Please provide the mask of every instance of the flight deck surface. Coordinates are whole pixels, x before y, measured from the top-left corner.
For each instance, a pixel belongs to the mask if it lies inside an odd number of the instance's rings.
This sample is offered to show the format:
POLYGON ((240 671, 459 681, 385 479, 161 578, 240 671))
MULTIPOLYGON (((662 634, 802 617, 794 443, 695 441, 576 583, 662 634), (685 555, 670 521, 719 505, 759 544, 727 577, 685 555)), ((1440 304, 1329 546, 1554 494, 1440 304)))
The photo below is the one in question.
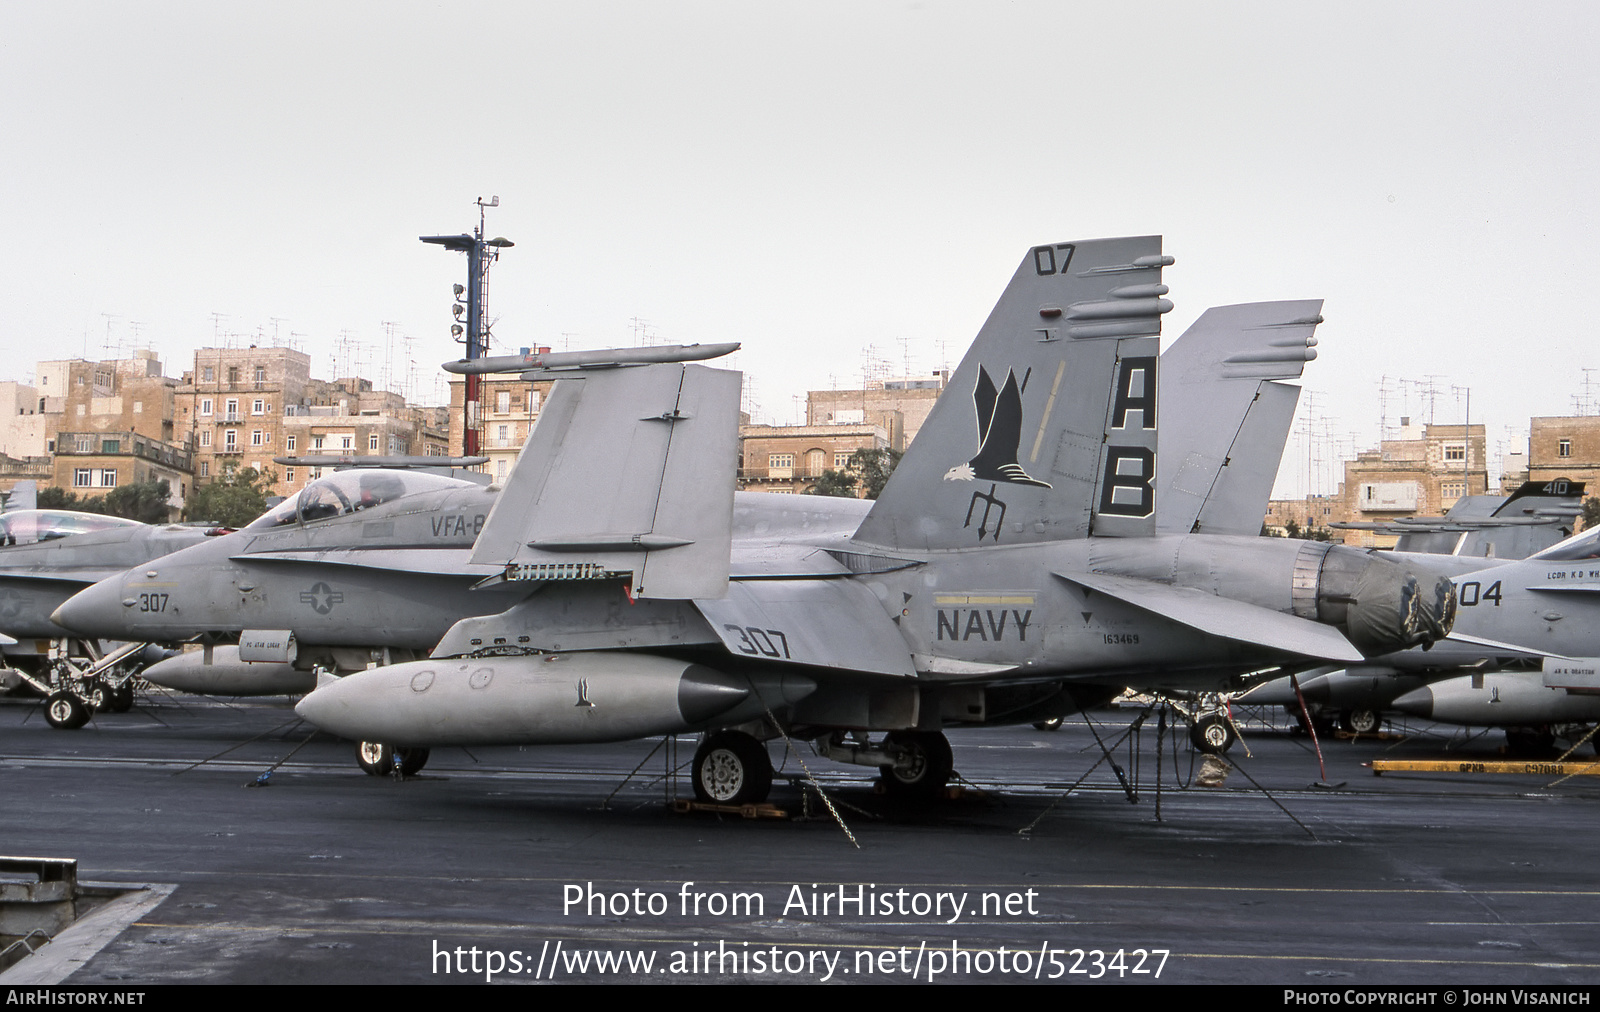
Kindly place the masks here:
MULTIPOLYGON (((1321 787, 1309 739, 1284 732, 1252 733, 1227 757, 1240 765, 1221 788, 1197 787, 1186 735, 1162 765, 1158 823, 1154 719, 1142 730, 1137 760, 1123 743, 1114 756, 1141 791, 1130 805, 1081 717, 1054 733, 1024 727, 950 731, 958 772, 977 790, 933 808, 898 808, 873 792, 874 771, 803 756, 827 789, 849 834, 817 803, 809 820, 785 822, 669 812, 657 743, 436 751, 421 776, 404 781, 361 774, 349 743, 314 734, 280 701, 221 703, 166 696, 69 732, 49 729, 33 700, 0 699, 1 852, 77 859, 82 881, 176 886, 64 979, 65 984, 206 983, 723 982, 1098 981, 1306 985, 1581 983, 1600 982, 1600 787, 1592 778, 1370 773, 1363 761, 1444 756, 1446 737, 1323 742, 1331 787, 1321 787), (265 787, 247 786, 279 762, 265 787)), ((771 801, 799 814, 802 793, 782 780, 803 772, 792 755, 783 766, 771 801)), ((1497 759, 1502 736, 1491 732, 1447 754, 1497 759)), ((1134 710, 1092 714, 1107 742, 1121 735, 1134 710)), ((687 764, 695 742, 681 738, 675 761, 687 764)))

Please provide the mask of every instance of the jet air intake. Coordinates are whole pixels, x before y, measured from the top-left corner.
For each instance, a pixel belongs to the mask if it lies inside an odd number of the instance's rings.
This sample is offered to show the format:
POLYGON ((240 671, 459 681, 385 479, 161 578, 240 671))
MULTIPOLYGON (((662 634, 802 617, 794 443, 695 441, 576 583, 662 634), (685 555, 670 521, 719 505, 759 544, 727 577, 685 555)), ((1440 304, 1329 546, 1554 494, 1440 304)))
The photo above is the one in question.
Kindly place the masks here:
POLYGON ((296 712, 314 725, 346 738, 409 747, 460 745, 600 743, 676 733, 746 722, 809 695, 817 686, 809 679, 791 674, 736 676, 698 664, 651 655, 598 652, 415 661, 362 671, 317 689, 296 705, 296 712))
POLYGON ((1454 587, 1448 577, 1427 572, 1365 550, 1307 542, 1295 559, 1293 598, 1295 615, 1338 626, 1357 648, 1370 656, 1427 644, 1447 636, 1453 624, 1457 604, 1454 587))

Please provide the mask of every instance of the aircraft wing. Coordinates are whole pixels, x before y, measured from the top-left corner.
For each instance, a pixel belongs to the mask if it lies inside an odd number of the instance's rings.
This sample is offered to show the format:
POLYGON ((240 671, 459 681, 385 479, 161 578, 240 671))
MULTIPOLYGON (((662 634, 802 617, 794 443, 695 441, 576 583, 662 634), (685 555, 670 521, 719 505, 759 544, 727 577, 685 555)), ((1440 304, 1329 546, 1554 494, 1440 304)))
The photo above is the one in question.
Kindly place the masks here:
POLYGON ((740 580, 729 585, 725 596, 714 600, 698 599, 694 602, 727 648, 734 654, 755 659, 912 677, 917 673, 907 645, 874 593, 865 586, 852 580, 740 580))
POLYGON ((1208 634, 1281 651, 1336 661, 1362 661, 1366 657, 1334 627, 1197 590, 1125 577, 1086 572, 1066 573, 1056 572, 1055 576, 1208 634))
POLYGON ((733 498, 739 454, 738 423, 741 373, 674 363, 588 371, 558 381, 473 549, 472 563, 502 566, 507 579, 535 581, 631 577, 634 597, 683 599, 721 596, 726 589, 730 562, 733 498))
POLYGON ((1321 299, 1231 305, 1209 309, 1160 357, 1159 395, 1165 419, 1160 432, 1157 472, 1158 532, 1258 535, 1298 400, 1299 387, 1279 381, 1299 378, 1307 361, 1316 358, 1314 328, 1320 323, 1321 299))

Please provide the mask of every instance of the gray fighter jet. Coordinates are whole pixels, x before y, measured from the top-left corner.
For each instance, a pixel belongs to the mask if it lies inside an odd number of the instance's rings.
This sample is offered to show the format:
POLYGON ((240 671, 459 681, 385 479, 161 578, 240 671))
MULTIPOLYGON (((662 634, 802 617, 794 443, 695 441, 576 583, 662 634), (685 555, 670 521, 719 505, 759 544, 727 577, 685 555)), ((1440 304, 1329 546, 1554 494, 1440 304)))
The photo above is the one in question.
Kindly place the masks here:
POLYGON ((709 732, 694 761, 696 794, 719 803, 759 800, 771 782, 762 737, 801 736, 827 757, 884 768, 890 787, 917 795, 941 788, 953 766, 942 727, 1030 721, 1102 700, 1126 687, 1211 687, 1243 670, 1352 661, 1443 637, 1455 606, 1450 583, 1365 552, 1317 543, 1156 532, 1157 337, 1166 302, 1159 237, 1045 245, 1030 251, 901 465, 854 535, 825 545, 736 525, 731 492, 739 376, 704 366, 660 365, 583 370, 557 387, 471 552, 471 565, 495 572, 472 593, 523 593, 509 609, 456 622, 426 659, 371 669, 321 687, 298 706, 306 719, 347 737, 414 748, 458 744, 602 741, 697 730, 709 732))
MULTIPOLYGON (((415 656, 418 648, 387 640, 384 626, 344 621, 345 595, 361 596, 382 615, 405 607, 412 581, 466 562, 461 549, 477 531, 498 489, 487 489, 470 514, 460 506, 460 486, 371 474, 325 478, 242 533, 162 564, 163 585, 198 589, 231 569, 270 562, 244 582, 276 585, 287 608, 269 614, 252 599, 240 607, 200 592, 153 612, 127 604, 151 577, 137 571, 94 591, 67 611, 87 627, 126 636, 199 639, 207 645, 149 667, 141 676, 155 684, 180 691, 230 695, 261 695, 311 691, 318 669, 344 673, 415 656), (278 623, 295 636, 294 648, 245 662, 230 638, 259 641, 262 623, 278 623), (405 501, 404 513, 413 530, 384 537, 368 525, 376 499, 405 501), (376 569, 391 566, 396 577, 353 589, 345 582, 354 568, 376 569), (98 599, 110 616, 80 617, 98 599), (271 529, 275 537, 256 544, 256 531, 271 529), (346 568, 329 567, 336 557, 346 568)), ((1248 534, 1265 507, 1275 467, 1260 462, 1280 456, 1299 389, 1279 381, 1298 377, 1306 361, 1313 360, 1320 301, 1291 301, 1220 307, 1206 311, 1162 357, 1158 392, 1170 425, 1161 443, 1182 466, 1161 469, 1158 530, 1248 534)), ((778 539, 804 551, 842 545, 871 508, 868 502, 740 493, 735 496, 734 539, 747 568, 778 539)), ((730 350, 728 345, 516 356, 449 364, 451 371, 513 371, 612 366, 673 359, 694 361, 730 350)), ((439 475, 434 459, 282 458, 280 464, 347 467, 392 464, 439 475)), ((460 614, 433 609, 406 622, 412 640, 441 637, 460 614)), ((457 592, 451 596, 476 608, 504 608, 503 599, 457 592)), ((379 745, 362 749, 369 771, 386 769, 386 753, 379 745)))
POLYGON ((27 509, 0 514, 0 631, 9 642, 0 647, 7 665, 0 673, 0 684, 10 688, 25 684, 47 697, 45 716, 54 727, 81 727, 94 707, 125 710, 132 704, 131 676, 136 663, 152 659, 148 654, 123 646, 112 647, 79 635, 53 621, 50 616, 67 599, 97 581, 206 540, 215 529, 175 525, 153 526, 122 518, 71 511, 27 509))
POLYGON ((1363 665, 1316 673, 1299 681, 1298 694, 1287 678, 1263 684, 1238 697, 1246 704, 1282 705, 1298 716, 1302 697, 1307 705, 1337 712, 1341 728, 1363 734, 1379 730, 1384 709, 1392 708, 1441 721, 1512 726, 1524 723, 1544 725, 1574 721, 1587 707, 1575 699, 1584 686, 1538 685, 1541 659, 1599 655, 1600 600, 1561 591, 1583 583, 1564 577, 1551 583, 1550 574, 1567 570, 1549 562, 1588 551, 1583 536, 1554 545, 1572 529, 1584 483, 1562 480, 1525 483, 1509 497, 1473 497, 1442 517, 1384 524, 1343 525, 1400 534, 1407 545, 1448 555, 1436 564, 1454 569, 1461 611, 1450 639, 1423 650, 1412 650, 1363 665), (1509 698, 1508 682, 1519 679, 1538 686, 1537 692, 1519 688, 1515 695, 1526 704, 1479 709, 1480 700, 1509 698), (1485 690, 1484 674, 1499 671, 1507 672, 1485 690), (1527 720, 1540 714, 1533 700, 1547 702, 1543 719, 1527 720), (1525 562, 1516 554, 1531 548, 1541 549, 1525 562))

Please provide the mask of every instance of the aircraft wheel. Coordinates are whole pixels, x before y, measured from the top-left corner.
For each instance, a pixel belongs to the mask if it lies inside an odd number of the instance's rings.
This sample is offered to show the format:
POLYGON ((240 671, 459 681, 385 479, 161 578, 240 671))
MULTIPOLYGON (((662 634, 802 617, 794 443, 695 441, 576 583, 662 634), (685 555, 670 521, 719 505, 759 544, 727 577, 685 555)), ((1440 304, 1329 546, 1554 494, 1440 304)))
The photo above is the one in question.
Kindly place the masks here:
POLYGON ((393 752, 394 761, 402 776, 414 776, 424 768, 430 756, 429 748, 395 748, 393 752))
POLYGON ((772 774, 771 763, 763 744, 750 735, 735 731, 723 731, 708 736, 697 749, 693 763, 693 787, 697 799, 704 803, 735 805, 758 803, 766 799, 770 791, 772 774))
POLYGON ((1237 739, 1237 735, 1230 723, 1224 718, 1218 715, 1212 715, 1195 722, 1190 729, 1191 743, 1201 752, 1219 755, 1229 750, 1237 739))
POLYGON ((86 706, 93 712, 109 712, 111 691, 103 682, 96 680, 85 685, 85 694, 86 706))
POLYGON ((1354 708, 1340 712, 1340 726, 1345 731, 1358 734, 1370 734, 1375 733, 1380 729, 1382 721, 1381 713, 1377 710, 1370 708, 1354 708))
POLYGON ((897 746, 910 752, 911 764, 904 768, 881 766, 882 782, 889 795, 910 799, 932 799, 940 795, 953 773, 953 754, 947 738, 942 732, 895 731, 887 735, 885 744, 897 746))
POLYGON ((1034 722, 1032 726, 1037 730, 1054 732, 1059 731, 1065 719, 1061 717, 1056 717, 1045 721, 1034 722))
POLYGON ((45 718, 52 727, 60 729, 74 729, 82 727, 89 720, 89 711, 82 701, 72 694, 64 691, 54 693, 47 698, 45 705, 45 718))
POLYGON ((372 776, 385 776, 393 771, 395 761, 394 750, 388 745, 379 742, 359 742, 357 749, 357 761, 363 771, 372 776))

